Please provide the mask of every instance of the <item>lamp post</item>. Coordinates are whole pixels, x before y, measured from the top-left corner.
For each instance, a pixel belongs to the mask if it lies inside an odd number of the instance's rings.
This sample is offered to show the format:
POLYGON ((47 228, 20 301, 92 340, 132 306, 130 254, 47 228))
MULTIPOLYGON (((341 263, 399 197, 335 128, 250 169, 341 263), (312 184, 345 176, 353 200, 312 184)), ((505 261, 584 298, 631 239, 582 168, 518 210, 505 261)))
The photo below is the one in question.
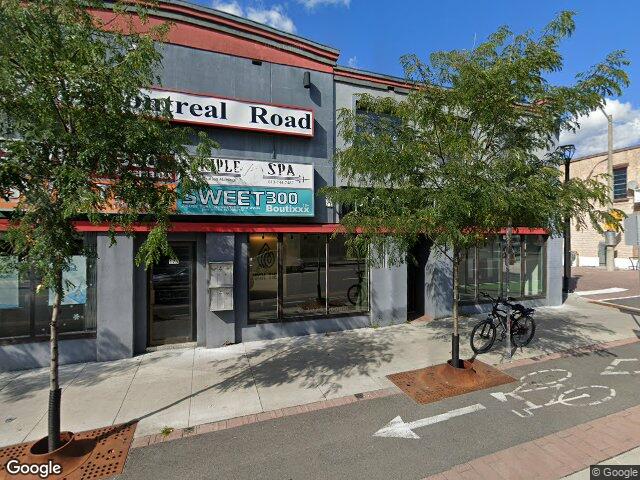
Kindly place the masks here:
MULTIPOLYGON (((607 114, 603 107, 600 107, 600 110, 607 119, 608 125, 607 173, 608 177, 608 186, 610 202, 612 205, 614 199, 613 176, 613 118, 611 114, 607 114)), ((614 258, 615 256, 615 247, 608 242, 605 234, 605 247, 606 267, 607 271, 615 271, 615 266, 614 258)))
MULTIPOLYGON (((566 297, 571 291, 570 284, 571 280, 571 219, 568 215, 564 221, 564 261, 563 284, 563 295, 566 297)), ((559 147, 564 158, 565 176, 564 182, 566 183, 570 180, 570 164, 576 149, 574 145, 567 145, 559 147)))

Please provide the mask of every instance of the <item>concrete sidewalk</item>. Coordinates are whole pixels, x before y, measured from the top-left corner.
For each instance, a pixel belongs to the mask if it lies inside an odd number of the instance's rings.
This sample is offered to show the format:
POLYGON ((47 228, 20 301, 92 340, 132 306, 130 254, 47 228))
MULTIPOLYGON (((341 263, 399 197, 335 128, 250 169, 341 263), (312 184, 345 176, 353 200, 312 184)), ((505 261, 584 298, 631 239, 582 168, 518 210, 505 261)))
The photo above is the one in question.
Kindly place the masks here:
MULTIPOLYGON (((64 430, 79 431, 140 418, 136 437, 157 433, 164 427, 181 428, 385 388, 394 387, 385 377, 389 374, 440 363, 450 357, 451 320, 440 320, 419 324, 414 323, 375 329, 363 329, 331 334, 246 343, 215 349, 194 348, 158 351, 122 361, 61 366, 61 381, 63 388, 62 421, 64 430)), ((577 347, 640 336, 640 320, 633 315, 590 303, 581 298, 571 298, 563 307, 538 309, 536 338, 529 347, 514 354, 515 359, 557 352, 577 347)), ((38 370, 0 374, 0 446, 34 439, 46 435, 46 411, 48 392, 48 370, 38 370)), ((509 361, 504 347, 499 346, 493 353, 480 357, 485 362, 497 364, 509 361)), ((462 356, 471 356, 467 337, 475 318, 462 321, 462 356)))

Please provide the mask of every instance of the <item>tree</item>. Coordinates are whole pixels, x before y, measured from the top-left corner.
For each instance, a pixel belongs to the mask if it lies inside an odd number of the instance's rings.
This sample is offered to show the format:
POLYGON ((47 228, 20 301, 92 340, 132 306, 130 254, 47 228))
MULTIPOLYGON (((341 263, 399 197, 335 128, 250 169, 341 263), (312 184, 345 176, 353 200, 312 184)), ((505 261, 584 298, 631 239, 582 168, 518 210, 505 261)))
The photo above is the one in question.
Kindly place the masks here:
POLYGON ((579 129, 578 118, 602 106, 606 96, 617 95, 628 81, 624 68, 628 63, 622 51, 613 52, 600 63, 577 75, 572 85, 554 85, 546 78, 564 67, 559 45, 574 32, 573 12, 562 12, 538 34, 531 32, 516 35, 503 26, 475 49, 433 53, 426 64, 414 55, 403 56, 402 61, 410 91, 404 99, 360 96, 357 111, 342 110, 339 115, 339 128, 347 147, 335 155, 336 170, 349 183, 347 188, 326 188, 322 191, 335 203, 345 206, 351 211, 340 220, 350 235, 349 245, 369 247, 372 262, 380 263, 385 253, 391 262, 403 262, 409 249, 423 234, 452 261, 453 301, 452 365, 459 366, 458 347, 458 266, 462 252, 484 240, 485 236, 511 226, 546 227, 552 235, 561 233, 564 218, 573 218, 580 228, 591 222, 600 231, 603 221, 614 221, 611 211, 599 207, 609 207, 606 186, 600 179, 561 181, 558 167, 563 161, 561 149, 556 148, 558 131, 579 129))
POLYGON ((0 111, 10 120, 12 136, 5 136, 0 145, 5 154, 0 160, 0 191, 5 196, 12 189, 21 194, 6 236, 14 255, 20 257, 19 268, 34 270, 42 280, 38 288, 50 289, 54 297, 50 325, 50 385, 48 447, 50 452, 60 445, 60 392, 58 376, 58 313, 67 286, 62 278, 81 240, 73 221, 84 217, 95 223, 108 222, 111 239, 115 242, 117 229, 130 234, 135 222, 150 222, 151 229, 136 258, 136 263, 147 267, 164 255, 172 255, 166 235, 170 225, 170 216, 179 193, 201 188, 205 183, 201 171, 215 168, 208 158, 215 144, 202 133, 197 137, 191 129, 171 127, 168 107, 161 116, 152 111, 150 102, 136 102, 142 88, 147 88, 156 83, 162 56, 155 42, 163 39, 171 25, 149 26, 145 9, 138 5, 133 15, 125 12, 125 2, 113 4, 113 18, 103 22, 88 12, 87 7, 102 7, 102 2, 82 0, 0 0, 0 111), (141 19, 146 32, 137 34, 133 21, 134 15, 141 19), (180 179, 180 189, 175 188, 175 178, 180 179), (189 146, 199 139, 197 146, 189 146))

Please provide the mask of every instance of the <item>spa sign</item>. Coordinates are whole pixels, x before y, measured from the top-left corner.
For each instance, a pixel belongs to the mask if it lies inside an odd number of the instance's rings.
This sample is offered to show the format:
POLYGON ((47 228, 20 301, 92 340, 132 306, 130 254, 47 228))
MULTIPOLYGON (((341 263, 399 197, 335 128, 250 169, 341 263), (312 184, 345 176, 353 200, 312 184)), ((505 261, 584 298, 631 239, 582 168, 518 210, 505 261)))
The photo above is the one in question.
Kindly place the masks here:
POLYGON ((217 168, 215 173, 204 173, 209 187, 200 191, 185 194, 183 199, 179 199, 177 205, 177 213, 196 215, 259 216, 286 217, 312 217, 314 213, 314 172, 313 165, 288 163, 272 161, 261 161, 215 158, 217 168))
POLYGON ((151 109, 161 115, 166 112, 172 113, 172 122, 196 124, 301 136, 306 137, 314 137, 314 117, 313 110, 304 108, 272 105, 224 98, 212 96, 156 89, 141 90, 141 95, 132 100, 134 107, 151 109))

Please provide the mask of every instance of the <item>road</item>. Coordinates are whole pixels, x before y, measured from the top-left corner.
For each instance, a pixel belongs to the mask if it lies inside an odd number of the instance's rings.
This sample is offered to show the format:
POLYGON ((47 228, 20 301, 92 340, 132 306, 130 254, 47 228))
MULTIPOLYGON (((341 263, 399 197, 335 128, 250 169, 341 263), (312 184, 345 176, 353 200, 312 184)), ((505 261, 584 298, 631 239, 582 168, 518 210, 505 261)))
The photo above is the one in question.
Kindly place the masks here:
POLYGON ((131 453, 121 479, 157 479, 161 478, 226 479, 417 479, 446 470, 458 464, 583 423, 640 404, 640 343, 507 370, 518 382, 449 399, 429 405, 418 405, 402 394, 358 402, 344 406, 247 425, 240 427, 135 449, 131 453), (609 374, 624 370, 630 374, 609 374), (532 402, 529 409, 522 399, 532 402))

